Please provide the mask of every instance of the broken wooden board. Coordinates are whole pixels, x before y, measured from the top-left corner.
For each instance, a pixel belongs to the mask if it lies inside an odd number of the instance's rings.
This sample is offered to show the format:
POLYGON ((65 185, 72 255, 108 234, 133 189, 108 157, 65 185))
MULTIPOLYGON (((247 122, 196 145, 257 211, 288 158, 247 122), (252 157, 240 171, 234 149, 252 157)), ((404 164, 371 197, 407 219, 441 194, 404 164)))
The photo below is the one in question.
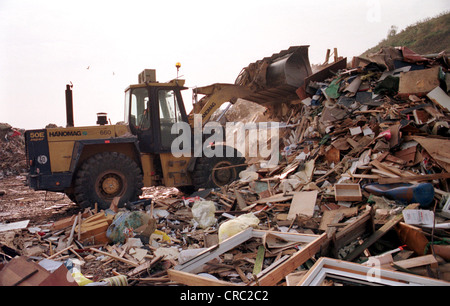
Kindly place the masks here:
POLYGON ((294 192, 294 194, 289 211, 287 219, 292 220, 296 219, 296 216, 301 215, 312 217, 314 214, 314 209, 316 202, 318 193, 317 189, 313 191, 294 192))
POLYGON ((8 231, 10 230, 23 229, 27 227, 30 220, 23 220, 25 221, 21 221, 4 224, 0 224, 0 232, 8 231))
POLYGON ((208 262, 252 238, 262 238, 268 233, 275 235, 287 241, 295 241, 302 245, 301 249, 288 258, 281 260, 274 266, 269 269, 263 270, 258 276, 258 282, 252 282, 248 285, 258 285, 266 286, 275 285, 291 272, 293 271, 319 251, 322 244, 326 238, 326 235, 311 235, 292 233, 286 233, 270 231, 265 231, 249 228, 225 240, 221 243, 205 250, 189 260, 176 266, 172 269, 168 270, 168 274, 171 280, 183 284, 193 286, 215 286, 219 285, 224 286, 233 285, 233 283, 209 278, 198 275, 194 272, 202 268, 208 262))
POLYGON ((109 239, 106 237, 106 233, 111 223, 114 218, 114 215, 106 215, 103 211, 98 213, 87 218, 81 222, 81 226, 77 226, 75 229, 75 232, 80 235, 80 241, 95 244, 99 244, 108 243, 109 239))
POLYGON ((416 255, 423 255, 427 246, 429 241, 421 229, 412 225, 407 224, 403 222, 399 222, 394 228, 401 242, 407 245, 409 249, 414 251, 416 255))
POLYGON ((268 252, 273 253, 271 254, 276 254, 288 248, 290 248, 298 244, 298 242, 296 241, 289 241, 283 238, 278 235, 268 232, 263 237, 263 244, 268 252))
POLYGON ((396 178, 381 178, 377 181, 381 184, 387 184, 404 183, 408 183, 412 181, 429 181, 437 179, 449 179, 450 177, 450 173, 443 172, 443 173, 428 174, 422 175, 415 175, 407 176, 396 178))
POLYGON ((373 233, 374 231, 374 223, 373 221, 374 209, 371 207, 365 211, 358 216, 356 218, 353 222, 348 223, 345 227, 341 228, 336 232, 332 238, 332 253, 336 256, 338 256, 339 249, 354 241, 360 237, 366 232, 373 233))
POLYGON ((417 136, 413 136, 412 139, 418 142, 433 158, 438 164, 446 170, 446 172, 450 172, 450 140, 447 139, 433 138, 417 136))
POLYGON ((404 260, 394 262, 394 265, 399 267, 403 269, 408 269, 421 266, 428 265, 429 265, 433 267, 437 267, 438 266, 438 262, 435 257, 436 256, 429 254, 431 255, 425 255, 412 258, 404 260))
POLYGON ((291 195, 286 195, 286 196, 281 193, 280 193, 272 196, 260 199, 256 201, 255 200, 255 204, 262 204, 271 203, 284 202, 292 199, 294 197, 291 195))
POLYGON ((49 276, 51 272, 49 272, 38 264, 28 260, 28 258, 23 256, 14 258, 7 264, 3 268, 0 272, 0 286, 37 286, 49 276))
MULTIPOLYGON (((353 251, 349 254, 347 255, 345 259, 351 261, 358 257, 363 251, 369 247, 379 239, 382 237, 391 229, 403 219, 403 215, 402 214, 398 214, 392 218, 366 240, 363 244, 359 246, 353 251)), ((404 209, 416 209, 419 205, 420 204, 410 204, 404 209)))
POLYGON ((332 221, 337 213, 343 213, 344 216, 348 218, 357 215, 358 211, 358 207, 353 207, 349 208, 344 208, 325 211, 324 211, 319 228, 321 230, 325 231, 328 229, 328 225, 331 224, 332 221))
POLYGON ((405 98, 409 97, 409 95, 415 95, 420 97, 425 95, 440 85, 439 76, 439 66, 435 66, 435 67, 427 69, 410 71, 406 72, 401 72, 400 76, 398 94, 400 97, 405 98))

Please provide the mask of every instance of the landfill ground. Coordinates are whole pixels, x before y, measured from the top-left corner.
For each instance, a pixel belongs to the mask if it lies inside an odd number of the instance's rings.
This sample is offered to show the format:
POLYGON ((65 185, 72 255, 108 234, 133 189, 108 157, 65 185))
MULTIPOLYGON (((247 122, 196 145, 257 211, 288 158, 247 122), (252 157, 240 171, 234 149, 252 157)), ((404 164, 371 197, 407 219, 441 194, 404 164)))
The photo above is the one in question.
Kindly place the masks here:
MULTIPOLYGON (((382 49, 370 58, 355 57, 351 62, 340 57, 315 69, 295 92, 295 98, 278 106, 266 109, 238 100, 225 117, 229 122, 240 121, 245 123, 280 122, 278 162, 269 166, 262 157, 246 156, 246 168, 235 181, 216 189, 201 189, 193 193, 184 193, 173 187, 145 187, 139 201, 119 207, 119 197, 115 198, 108 209, 100 210, 96 205, 82 210, 64 194, 32 190, 25 184, 27 169, 23 131, 0 122, 0 285, 129 286, 346 286, 399 285, 450 286, 450 87, 449 58, 446 54, 421 55, 403 47, 382 49)), ((249 67, 242 85, 260 86, 263 62, 249 67)))

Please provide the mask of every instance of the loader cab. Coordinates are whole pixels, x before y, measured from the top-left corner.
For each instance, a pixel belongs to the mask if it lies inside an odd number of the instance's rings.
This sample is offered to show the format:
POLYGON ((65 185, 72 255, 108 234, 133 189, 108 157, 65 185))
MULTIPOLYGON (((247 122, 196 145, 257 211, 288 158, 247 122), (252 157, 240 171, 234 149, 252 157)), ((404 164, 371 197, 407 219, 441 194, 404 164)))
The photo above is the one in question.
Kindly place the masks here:
POLYGON ((142 153, 161 153, 170 152, 172 141, 179 135, 171 133, 172 125, 177 122, 188 122, 186 113, 182 98, 181 91, 188 88, 183 87, 185 80, 174 80, 168 83, 146 82, 142 84, 134 85, 130 85, 125 92, 125 121, 129 126, 132 133, 138 137, 140 149, 142 153))

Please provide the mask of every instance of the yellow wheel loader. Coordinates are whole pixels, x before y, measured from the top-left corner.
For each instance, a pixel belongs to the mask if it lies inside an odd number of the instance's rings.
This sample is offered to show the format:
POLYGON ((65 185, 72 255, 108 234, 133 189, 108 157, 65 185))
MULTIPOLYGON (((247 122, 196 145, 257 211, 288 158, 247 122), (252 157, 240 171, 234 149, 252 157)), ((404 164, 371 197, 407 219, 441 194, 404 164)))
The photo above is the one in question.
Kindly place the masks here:
POLYGON ((166 83, 157 82, 155 70, 145 69, 138 77, 138 84, 129 86, 125 91, 125 124, 109 125, 105 113, 97 113, 98 120, 96 126, 75 127, 73 116, 72 86, 66 85, 66 98, 67 127, 30 130, 25 132, 26 150, 29 171, 27 180, 30 187, 36 190, 45 190, 64 193, 81 207, 92 207, 97 203, 100 208, 108 208, 115 197, 120 197, 119 206, 138 200, 144 186, 152 186, 163 185, 176 187, 185 192, 193 191, 199 188, 214 188, 223 186, 237 179, 240 171, 245 169, 245 158, 237 150, 218 143, 204 144, 205 135, 195 136, 196 123, 200 130, 208 121, 213 113, 225 102, 235 102, 239 97, 263 104, 281 102, 295 95, 295 91, 311 73, 307 51, 308 46, 293 47, 245 67, 234 84, 216 84, 194 89, 194 95, 204 95, 202 99, 195 103, 191 114, 186 113, 182 98, 181 91, 186 89, 184 80, 176 79, 166 83), (194 154, 196 146, 201 148, 212 147, 216 155, 194 154), (175 143, 180 137, 184 140, 182 154, 174 154, 175 143), (176 124, 190 128, 182 137, 176 128, 176 124))

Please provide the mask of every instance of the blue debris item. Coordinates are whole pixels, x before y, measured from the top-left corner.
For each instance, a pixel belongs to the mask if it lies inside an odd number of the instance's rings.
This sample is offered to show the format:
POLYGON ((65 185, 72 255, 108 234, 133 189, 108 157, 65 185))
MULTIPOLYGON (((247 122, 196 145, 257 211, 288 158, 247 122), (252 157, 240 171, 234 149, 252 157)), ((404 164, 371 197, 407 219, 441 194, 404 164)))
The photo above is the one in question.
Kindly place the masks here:
POLYGON ((362 186, 364 190, 375 195, 381 196, 385 196, 390 199, 395 200, 403 204, 419 203, 421 208, 429 208, 433 202, 434 198, 434 186, 430 183, 409 184, 407 183, 387 184, 383 184, 374 183, 362 186))
MULTIPOLYGON (((323 93, 321 88, 319 88, 313 96, 311 101, 311 105, 313 106, 317 106, 320 105, 320 102, 323 96, 323 93)), ((324 86, 323 88, 325 88, 324 86)))

